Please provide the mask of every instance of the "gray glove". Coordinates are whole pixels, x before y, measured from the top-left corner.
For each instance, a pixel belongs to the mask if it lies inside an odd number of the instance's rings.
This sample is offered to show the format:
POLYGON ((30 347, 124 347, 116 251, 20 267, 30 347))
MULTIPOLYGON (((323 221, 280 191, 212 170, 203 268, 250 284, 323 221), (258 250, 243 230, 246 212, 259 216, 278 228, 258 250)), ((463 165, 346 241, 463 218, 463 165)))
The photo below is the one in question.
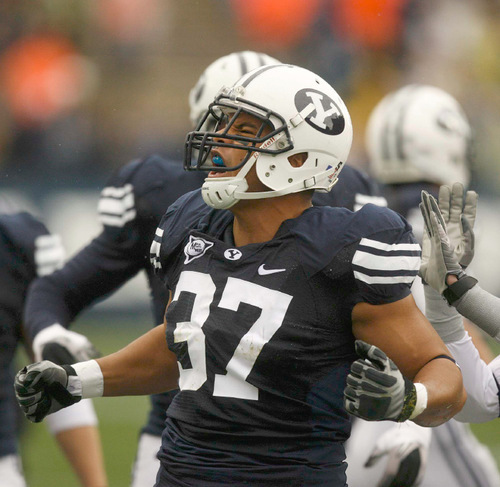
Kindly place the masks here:
POLYGON ((356 352, 360 358, 353 363, 350 372, 347 377, 347 385, 344 391, 344 407, 348 412, 365 420, 374 421, 388 420, 400 422, 405 421, 411 417, 416 405, 416 390, 414 384, 403 376, 392 360, 388 358, 384 352, 376 346, 368 344, 360 340, 356 340, 355 345, 356 352))
POLYGON ((447 233, 446 225, 435 198, 425 191, 421 191, 422 203, 419 205, 424 219, 424 230, 422 246, 422 259, 419 274, 423 281, 441 294, 447 289, 446 279, 447 275, 451 274, 461 277, 464 273, 447 233))
POLYGON ((444 221, 446 226, 448 236, 455 253, 458 262, 464 269, 469 265, 473 258, 474 254, 474 235, 473 231, 476 215, 478 196, 476 192, 467 190, 464 203, 464 186, 460 183, 456 183, 451 187, 446 185, 440 186, 438 203, 444 221))
POLYGON ((25 367, 17 373, 14 384, 17 400, 26 417, 33 422, 40 422, 48 415, 80 401, 82 397, 82 389, 81 382, 74 369, 68 365, 60 366, 48 361, 42 361, 25 367))

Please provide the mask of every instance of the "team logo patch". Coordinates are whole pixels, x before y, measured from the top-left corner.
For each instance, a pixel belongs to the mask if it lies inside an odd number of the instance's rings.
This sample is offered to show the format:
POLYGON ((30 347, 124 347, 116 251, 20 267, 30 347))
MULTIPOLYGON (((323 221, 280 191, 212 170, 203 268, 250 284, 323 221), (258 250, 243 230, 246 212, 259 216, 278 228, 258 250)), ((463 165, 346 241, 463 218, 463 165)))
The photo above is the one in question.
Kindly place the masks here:
POLYGON ((311 126, 317 130, 328 135, 339 135, 344 131, 345 125, 345 120, 342 111, 336 102, 328 96, 320 91, 307 88, 309 89, 303 89, 296 93, 295 98, 295 106, 299 112, 309 105, 313 103, 314 109, 310 114, 305 117, 305 121, 311 126))
POLYGON ((196 259, 204 255, 208 249, 212 247, 214 244, 202 238, 190 235, 189 241, 184 248, 184 252, 186 256, 186 258, 183 264, 187 264, 196 259))
POLYGON ((239 260, 242 256, 242 252, 237 249, 227 249, 224 253, 224 257, 229 260, 239 260))

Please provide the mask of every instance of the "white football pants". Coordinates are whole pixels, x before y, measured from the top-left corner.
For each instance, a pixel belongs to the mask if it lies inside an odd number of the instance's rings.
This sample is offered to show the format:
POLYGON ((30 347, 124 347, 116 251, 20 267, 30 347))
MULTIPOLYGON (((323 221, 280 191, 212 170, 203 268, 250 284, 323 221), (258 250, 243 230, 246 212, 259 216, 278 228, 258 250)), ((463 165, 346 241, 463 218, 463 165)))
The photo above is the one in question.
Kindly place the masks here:
POLYGON ((160 465, 157 455, 161 445, 161 437, 148 434, 142 434, 139 440, 137 453, 133 468, 131 487, 150 487, 154 486, 156 482, 156 478, 160 465))
POLYGON ((21 463, 20 459, 18 455, 7 455, 0 457, 0 484, 10 487, 26 487, 26 484, 22 474, 21 463))

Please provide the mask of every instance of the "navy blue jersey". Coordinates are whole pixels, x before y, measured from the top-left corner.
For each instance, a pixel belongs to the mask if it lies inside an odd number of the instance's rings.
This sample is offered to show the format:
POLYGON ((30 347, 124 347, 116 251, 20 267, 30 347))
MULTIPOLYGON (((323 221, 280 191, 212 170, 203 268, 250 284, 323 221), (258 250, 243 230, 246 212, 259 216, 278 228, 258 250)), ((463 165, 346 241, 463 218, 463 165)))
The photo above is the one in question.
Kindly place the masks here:
MULTIPOLYGON (((64 268, 47 278, 39 279, 33 286, 28 296, 25 316, 27 329, 32 338, 42 329, 56 323, 68 327, 80 312, 100 299, 109 295, 140 271, 146 272, 154 310, 153 327, 162 322, 167 299, 165 288, 156 278, 148 260, 149 248, 156 229, 165 211, 179 196, 200 186, 206 174, 199 172, 185 172, 180 163, 164 159, 156 154, 142 160, 134 161, 124 166, 113 175, 102 192, 99 204, 99 213, 103 228, 101 233, 90 243, 66 263, 64 268)), ((361 172, 347 166, 343 170, 339 182, 331 193, 315 195, 314 202, 321 205, 335 205, 353 208, 368 197, 377 196, 376 189, 361 172), (351 192, 347 191, 346 186, 353 188, 351 192)), ((152 396, 152 407, 144 432, 160 436, 163 429, 166 410, 174 393, 152 396)))
POLYGON ((350 433, 350 419, 343 407, 343 391, 350 364, 355 359, 351 312, 357 302, 376 304, 389 303, 406 297, 419 268, 420 250, 407 223, 393 211, 368 204, 357 212, 341 208, 311 207, 298 217, 284 222, 273 239, 267 242, 237 247, 227 237, 234 216, 228 211, 214 210, 204 204, 199 190, 183 197, 168 210, 157 231, 151 250, 152 264, 173 294, 166 316, 168 346, 177 356, 180 367, 180 390, 170 406, 160 454, 164 485, 246 485, 345 486, 344 442, 350 433))
POLYGON ((13 384, 14 378, 12 362, 18 345, 22 337, 22 311, 28 287, 35 277, 52 271, 55 266, 62 264, 63 253, 59 238, 51 235, 43 224, 27 213, 18 213, 14 214, 0 214, 0 290, 0 351, 0 456, 16 453, 16 426, 19 409, 15 400, 13 384))

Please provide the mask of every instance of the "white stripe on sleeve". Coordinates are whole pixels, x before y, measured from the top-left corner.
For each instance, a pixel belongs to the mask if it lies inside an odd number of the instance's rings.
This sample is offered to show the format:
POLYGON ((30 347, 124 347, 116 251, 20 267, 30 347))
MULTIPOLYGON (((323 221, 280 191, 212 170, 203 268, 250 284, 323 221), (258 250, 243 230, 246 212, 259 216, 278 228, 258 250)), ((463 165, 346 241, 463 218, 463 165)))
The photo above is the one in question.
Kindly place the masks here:
POLYGON ((42 276, 50 274, 63 266, 65 255, 65 251, 61 239, 59 235, 40 235, 35 240, 35 250, 34 257, 38 276, 42 276))
POLYGON ((133 220, 136 216, 135 202, 132 184, 127 184, 122 187, 107 187, 102 190, 98 206, 99 218, 102 224, 110 226, 122 227, 128 222, 133 220))

